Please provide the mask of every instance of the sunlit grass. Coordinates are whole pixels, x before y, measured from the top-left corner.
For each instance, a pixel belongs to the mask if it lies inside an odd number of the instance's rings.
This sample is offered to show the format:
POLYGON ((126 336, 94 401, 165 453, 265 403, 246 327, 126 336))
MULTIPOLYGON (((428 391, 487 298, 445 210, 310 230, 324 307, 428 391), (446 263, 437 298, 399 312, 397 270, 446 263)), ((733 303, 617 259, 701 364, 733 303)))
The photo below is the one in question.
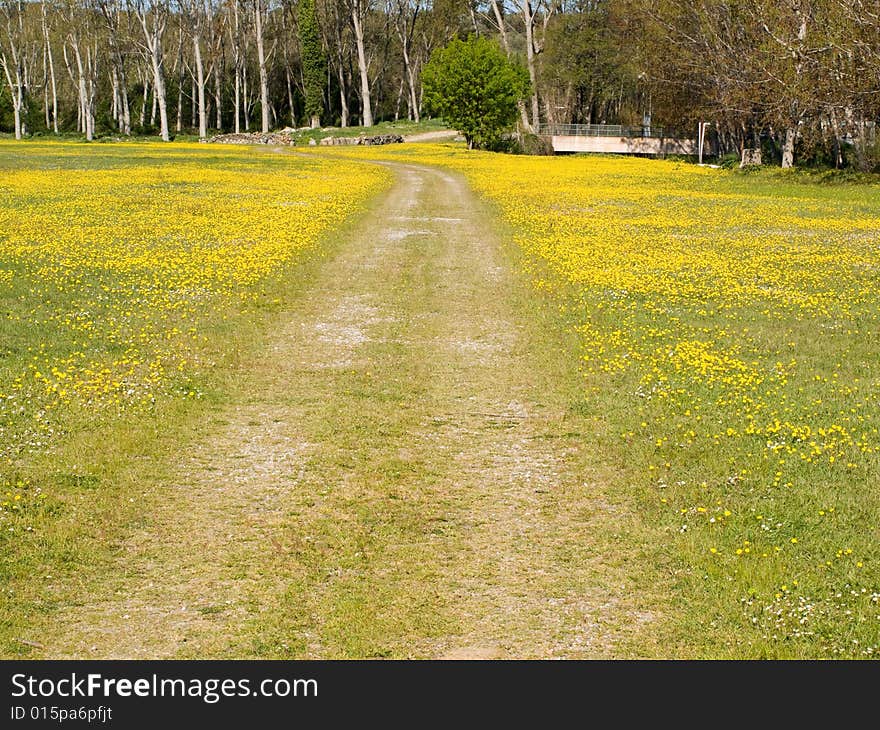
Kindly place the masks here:
POLYGON ((135 456, 173 447, 162 439, 176 427, 166 419, 182 419, 202 401, 223 396, 218 384, 227 364, 270 313, 278 309, 299 264, 322 257, 329 235, 389 182, 388 173, 373 166, 268 154, 244 148, 178 144, 86 145, 71 143, 20 143, 0 142, 0 580, 10 593, 1 602, 0 626, 14 626, 21 617, 12 596, 20 579, 38 584, 41 576, 97 559, 96 544, 112 550, 110 536, 125 518, 117 503, 123 498, 113 472, 135 456), (95 531, 108 530, 105 541, 86 539, 95 531))
POLYGON ((581 333, 584 401, 576 406, 602 415, 608 431, 596 437, 604 459, 615 466, 621 491, 634 497, 643 515, 666 532, 657 560, 669 560, 675 576, 667 623, 669 655, 870 657, 880 651, 880 551, 877 528, 880 518, 880 199, 877 186, 824 186, 772 176, 744 176, 671 162, 609 157, 529 158, 466 152, 453 144, 428 147, 335 152, 352 157, 382 156, 449 167, 464 174, 478 192, 493 202, 515 232, 533 286, 557 302, 564 321, 581 333))

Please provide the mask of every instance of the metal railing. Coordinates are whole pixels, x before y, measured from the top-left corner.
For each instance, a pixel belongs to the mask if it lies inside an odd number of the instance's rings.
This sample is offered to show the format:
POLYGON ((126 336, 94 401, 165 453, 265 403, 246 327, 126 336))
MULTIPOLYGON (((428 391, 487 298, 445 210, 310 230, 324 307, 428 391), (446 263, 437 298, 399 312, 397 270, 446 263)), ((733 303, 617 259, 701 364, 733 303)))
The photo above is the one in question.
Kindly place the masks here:
POLYGON ((618 137, 633 138, 637 137, 660 138, 665 136, 663 127, 633 126, 598 124, 540 124, 537 134, 551 136, 580 136, 603 137, 618 137))

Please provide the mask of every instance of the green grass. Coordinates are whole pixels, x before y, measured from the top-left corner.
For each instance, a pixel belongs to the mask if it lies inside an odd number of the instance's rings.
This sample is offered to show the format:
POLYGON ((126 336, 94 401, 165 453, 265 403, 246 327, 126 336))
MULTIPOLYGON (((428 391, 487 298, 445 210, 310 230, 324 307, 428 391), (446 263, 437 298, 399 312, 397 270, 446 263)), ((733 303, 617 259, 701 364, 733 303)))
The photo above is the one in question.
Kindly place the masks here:
MULTIPOLYGON (((445 144, 430 150, 402 147, 382 151, 383 157, 452 167, 465 173, 509 221, 523 254, 522 270, 560 315, 554 326, 581 335, 581 344, 566 355, 583 366, 581 389, 571 408, 598 421, 589 439, 606 468, 616 499, 634 506, 653 545, 652 561, 664 576, 665 607, 656 626, 656 655, 681 657, 782 658, 873 657, 880 651, 880 556, 876 526, 880 521, 880 411, 878 407, 878 236, 880 221, 876 180, 820 179, 805 173, 709 171, 682 164, 604 156, 540 160, 469 153, 445 144), (679 347, 695 344, 698 355, 682 357, 679 347), (700 370, 707 362, 718 368, 718 379, 700 370), (552 180, 552 186, 535 186, 534 180, 552 180)), ((635 543, 623 540, 636 566, 644 559, 635 543)))
MULTIPOLYGON (((700 225, 685 228, 692 250, 692 261, 672 270, 669 286, 614 299, 606 289, 561 286, 556 295, 569 314, 571 329, 588 321, 607 338, 609 354, 628 357, 631 365, 605 372, 594 370, 585 377, 585 406, 608 424, 596 441, 620 494, 636 496, 645 523, 659 532, 655 562, 669 571, 671 581, 666 613, 660 629, 660 656, 723 658, 870 658, 878 653, 880 584, 878 457, 877 249, 874 245, 880 222, 876 188, 837 179, 833 185, 812 176, 764 171, 758 174, 719 173, 704 186, 696 182, 665 193, 657 211, 696 210, 700 225), (710 341, 715 351, 735 352, 766 384, 725 385, 670 366, 677 341, 710 341), (785 251, 758 267, 733 265, 734 278, 717 275, 715 289, 693 295, 676 292, 677 282, 689 283, 709 252, 717 260, 728 256, 730 238, 755 241, 740 251, 744 265, 772 251, 785 251), (758 427, 775 419, 813 427, 809 437, 744 435, 751 416, 758 427), (736 299, 727 289, 755 277, 767 277, 767 295, 736 299), (783 294, 806 300, 804 306, 785 304, 783 294), (845 428, 851 436, 835 440, 833 428, 845 428), (787 375, 777 382, 773 374, 777 361, 787 375), (709 206, 688 192, 713 195, 709 206), (623 333, 624 344, 615 346, 612 332, 623 333), (766 221, 747 220, 765 210, 766 221), (811 457, 809 444, 819 444, 811 457)), ((623 235, 647 230, 643 246, 661 268, 666 265, 665 236, 646 213, 644 222, 628 220, 623 235)), ((597 207, 616 203, 621 193, 613 190, 591 199, 597 207)), ((637 265, 608 257, 608 270, 637 265)), ((539 269, 533 276, 553 280, 558 273, 539 269)))
MULTIPOLYGON (((366 233, 350 228, 268 284, 260 301, 207 311, 200 357, 216 362, 212 371, 176 383, 173 396, 142 412, 64 412, 62 437, 4 466, 7 489, 22 494, 26 508, 1 535, 0 653, 26 656, 59 617, 128 591, 150 567, 128 555, 133 536, 197 538, 199 519, 217 533, 227 525, 174 491, 183 458, 200 441, 216 444, 204 480, 220 480, 230 467, 225 427, 247 443, 266 429, 266 416, 292 425, 285 434, 310 448, 302 470, 279 475, 297 486, 255 545, 232 546, 219 566, 205 565, 205 579, 241 580, 247 587, 245 619, 204 593, 196 611, 219 627, 210 641, 180 650, 182 656, 337 657, 431 656, 440 641, 477 632, 473 617, 488 614, 509 631, 509 650, 540 646, 534 625, 452 586, 467 578, 501 592, 510 587, 496 569, 514 562, 535 567, 530 585, 516 584, 525 606, 535 585, 558 601, 577 593, 613 631, 613 656, 736 658, 868 657, 876 651, 880 612, 877 378, 877 187, 768 170, 690 178, 686 167, 621 162, 640 181, 583 193, 591 163, 471 155, 445 145, 441 152, 396 146, 381 154, 403 161, 474 166, 508 194, 522 176, 518 215, 531 194, 554 202, 522 165, 579 165, 552 215, 603 226, 583 209, 627 217, 616 236, 649 233, 630 257, 606 262, 627 269, 645 248, 659 261, 686 234, 692 256, 668 280, 690 285, 703 266, 729 256, 733 267, 720 286, 685 296, 676 290, 634 291, 621 300, 609 286, 586 288, 528 249, 547 229, 499 225, 506 207, 484 208, 506 242, 503 268, 520 272, 486 297, 480 259, 444 259, 435 237, 414 235, 388 250, 379 269, 357 258, 386 233, 381 215, 366 233), (491 488, 508 481, 479 456, 502 448, 511 433, 539 454, 568 454, 561 485, 517 506, 541 517, 544 534, 529 534, 516 516, 499 519, 491 488), (293 332, 329 323, 348 293, 382 306, 356 359, 335 369, 317 366, 344 357, 316 339, 297 349, 271 333, 286 322, 293 332), (789 438, 782 451, 770 451, 766 434, 744 435, 744 409, 763 423, 768 413, 819 426, 842 422, 865 434, 869 450, 833 445, 811 463, 800 458, 808 440, 789 438), (515 324, 522 336, 512 358, 483 370, 466 369, 448 350, 475 313, 515 324), (735 352, 768 385, 723 386, 669 366, 676 341, 711 340, 716 351, 735 352), (600 333, 624 332, 630 342, 608 347, 609 359, 629 350, 652 368, 580 369, 587 346, 577 329, 589 320, 600 333), (490 399, 533 399, 556 418, 522 434, 515 419, 474 417, 497 408, 490 399), (734 299, 729 290, 766 276, 765 293, 734 299), (750 250, 729 254, 738 237, 767 235, 750 250), (780 250, 758 273, 739 264, 780 250), (658 381, 670 397, 643 396, 658 381), (824 246, 814 246, 819 225, 829 231, 824 246), (671 209, 681 219, 653 227, 671 209), (437 436, 459 426, 468 438, 437 436), (787 378, 774 377, 775 363, 783 363, 787 378), (491 405, 470 406, 467 397, 486 399, 491 405), (638 197, 662 184, 662 195, 638 197), (362 236, 346 249, 340 239, 362 236)), ((0 261, 13 275, 0 300, 0 383, 24 370, 42 343, 62 354, 77 350, 81 337, 49 316, 99 298, 101 278, 82 277, 73 288, 20 275, 21 263, 0 261)), ((144 160, 123 147, 84 147, 72 155, 49 144, 3 151, 0 168, 139 166, 144 160)), ((177 164, 188 150, 172 146, 148 153, 150 165, 177 164)), ((440 211, 441 193, 429 191, 417 213, 426 220, 440 211)), ((25 432, 34 417, 6 410, 4 425, 25 432)), ((160 545, 148 557, 176 570, 186 566, 160 545)), ((230 501, 227 521, 244 534, 253 528, 230 501)), ((256 155, 236 168, 282 164, 256 155)), ((222 165, 222 153, 204 152, 204 165, 222 165)), ((109 356, 117 354, 112 340, 95 343, 109 356)), ((592 229, 576 231, 572 241, 591 240, 592 229)), ((365 328, 354 313, 345 323, 365 328)), ((475 343, 487 333, 474 325, 475 343)))
MULTIPOLYGON (((230 397, 234 367, 257 348, 289 296, 293 296, 336 243, 332 229, 314 245, 292 253, 288 261, 255 283, 228 286, 217 280, 213 289, 176 283, 150 273, 162 258, 129 267, 124 257, 102 262, 100 246, 114 244, 105 231, 133 235, 115 220, 133 213, 126 205, 147 205, 147 214, 169 204, 197 217, 202 204, 217 206, 210 175, 274 173, 293 176, 293 185, 283 190, 282 204, 296 196, 296 180, 312 167, 301 160, 250 152, 178 146, 90 145, 48 140, 36 142, 7 142, 0 149, 0 173, 22 174, 27 194, 5 197, 0 205, 0 219, 10 222, 0 234, 0 276, 0 350, 0 654, 9 657, 34 653, 24 641, 41 642, 39 634, 62 606, 76 605, 105 581, 126 537, 149 521, 154 489, 177 459, 192 427, 230 397), (96 251, 95 258, 70 265, 60 262, 65 247, 52 247, 60 234, 40 223, 27 232, 28 224, 66 210, 66 232, 83 230, 82 247, 96 251), (144 367, 120 368, 127 358, 145 361, 158 354, 167 369, 141 396, 128 397, 125 378, 144 388, 144 367), (87 367, 108 390, 60 397, 34 376, 36 371, 64 387, 72 378, 84 383, 89 377, 87 367), (5 245, 12 234, 37 246, 19 249, 5 245), (57 175, 57 186, 40 184, 45 175, 57 175), (131 176, 147 167, 152 173, 137 181, 131 176), (174 177, 182 172, 191 182, 181 187, 174 177), (80 175, 99 182, 82 187, 80 175), (61 376, 49 371, 56 364, 61 376)), ((181 237, 165 244, 166 255, 189 258, 212 247, 167 232, 170 221, 156 220, 156 237, 181 237)), ((270 215, 286 215, 277 194, 245 189, 237 197, 249 211, 266 204, 270 215)), ((229 260, 230 271, 241 264, 229 260)))
MULTIPOLYGON (((612 655, 619 635, 643 634, 633 654, 644 654, 652 639, 635 619, 656 604, 651 565, 644 560, 645 532, 633 529, 632 517, 606 497, 601 467, 588 447, 596 419, 567 407, 581 387, 576 368, 566 355, 577 342, 555 324, 553 308, 536 307, 526 282, 511 278, 512 261, 499 255, 489 217, 444 177, 425 174, 423 186, 400 185, 396 206, 375 211, 367 227, 341 229, 332 241, 264 286, 259 304, 223 307, 198 355, 216 363, 198 384, 202 398, 166 398, 146 411, 96 417, 89 412, 49 449, 19 459, 28 476, 50 495, 42 509, 29 512, 6 543, 0 648, 4 656, 105 656, 143 646, 151 656, 358 657, 438 656, 454 648, 503 656, 612 655), (411 235, 387 239, 389 211, 407 221, 411 235), (448 217, 466 216, 467 227, 450 236, 448 217), (283 460, 276 449, 292 447, 297 456, 283 460), (351 340, 351 327, 367 334, 367 341, 351 340), (605 510, 619 510, 624 519, 606 520, 605 510)), ((134 165, 125 147, 82 148, 82 152, 31 149, 44 165, 134 165)), ((255 155, 248 165, 281 165, 284 158, 255 155)), ((70 307, 57 291, 40 306, 70 307)), ((32 335, 19 323, 13 328, 27 342, 32 335)), ((34 307, 26 286, 15 294, 34 307)))

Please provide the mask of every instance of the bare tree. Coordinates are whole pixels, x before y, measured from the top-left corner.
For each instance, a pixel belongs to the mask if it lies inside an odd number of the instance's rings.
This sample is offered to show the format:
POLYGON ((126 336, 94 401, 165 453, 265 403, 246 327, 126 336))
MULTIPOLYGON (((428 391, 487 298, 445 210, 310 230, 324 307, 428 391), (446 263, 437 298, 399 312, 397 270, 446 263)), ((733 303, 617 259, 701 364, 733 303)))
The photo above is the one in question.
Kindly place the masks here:
POLYGON ((340 0, 325 0, 316 5, 325 46, 330 50, 330 61, 335 71, 340 103, 340 127, 349 127, 350 117, 348 94, 351 86, 350 69, 351 43, 351 24, 348 19, 347 9, 340 0))
POLYGON ((817 84, 817 65, 822 54, 829 50, 819 39, 809 37, 815 31, 816 12, 820 3, 813 0, 786 0, 782 2, 767 0, 755 0, 749 9, 749 16, 763 32, 767 40, 763 47, 764 53, 749 56, 758 65, 766 84, 775 93, 765 101, 768 112, 783 127, 782 168, 794 166, 795 145, 801 126, 809 114, 815 111, 812 102, 816 97, 808 90, 817 84))
POLYGON ((132 8, 137 17, 143 31, 144 43, 152 70, 154 103, 158 108, 160 123, 160 136, 163 141, 170 141, 168 121, 166 93, 164 74, 164 57, 163 38, 166 30, 169 10, 166 0, 131 0, 133 4, 132 8))
POLYGON ((413 56, 413 42, 415 31, 420 14, 423 9, 422 0, 393 0, 388 10, 388 14, 392 16, 399 41, 403 63, 404 78, 407 86, 407 106, 410 111, 409 117, 416 122, 420 122, 420 102, 418 97, 416 77, 417 71, 416 65, 417 61, 413 56))
POLYGON ((26 132, 27 94, 26 83, 28 74, 25 59, 27 38, 23 21, 24 9, 21 0, 3 2, 0 8, 5 26, 5 36, 0 43, 0 60, 12 100, 15 138, 20 140, 26 132))
POLYGON ((536 66, 536 57, 544 49, 543 39, 546 35, 547 26, 556 8, 555 4, 544 0, 520 0, 520 8, 524 26, 527 66, 531 83, 531 125, 536 131, 540 123, 539 87, 536 66), (539 29, 537 22, 540 17, 541 24, 539 29))
MULTIPOLYGON (((52 106, 51 107, 51 123, 54 134, 58 134, 58 102, 57 83, 54 64, 54 58, 50 38, 49 25, 46 5, 45 0, 41 0, 41 29, 43 34, 45 63, 48 77, 51 87, 52 106)), ((49 124, 48 99, 47 101, 46 108, 47 118, 47 129, 49 124)))
POLYGON ((261 120, 263 133, 268 133, 270 125, 270 114, 267 67, 267 56, 265 48, 264 29, 267 20, 268 8, 263 6, 263 0, 254 0, 254 25, 258 62, 260 86, 261 120))
POLYGON ((181 4, 181 27, 186 29, 192 43, 195 74, 196 95, 198 107, 198 119, 199 139, 203 141, 207 140, 207 114, 205 92, 206 81, 205 70, 202 53, 202 43, 208 21, 208 13, 205 4, 200 0, 185 0, 181 4))
POLYGON ((371 0, 343 0, 350 20, 355 42, 357 64, 360 79, 361 105, 362 110, 361 119, 361 125, 365 127, 374 126, 371 98, 371 88, 368 63, 365 42, 365 22, 368 14, 372 8, 371 0))
POLYGON ((121 0, 98 0, 98 5, 105 21, 111 62, 113 87, 117 124, 119 131, 126 135, 131 135, 131 117, 127 83, 127 76, 122 43, 121 22, 123 11, 121 0))
MULTIPOLYGON (((489 7, 492 15, 484 14, 484 19, 497 30, 504 50, 508 57, 512 57, 513 54, 510 42, 510 36, 507 24, 507 11, 505 5, 505 0, 489 0, 489 7)), ((520 120, 523 128, 529 130, 531 127, 526 106, 522 99, 517 102, 520 115, 520 120)))
POLYGON ((64 8, 64 24, 67 31, 63 47, 63 55, 68 74, 78 93, 78 117, 80 129, 85 135, 87 141, 94 140, 96 121, 95 116, 98 79, 98 49, 96 28, 90 10, 71 0, 64 8), (67 52, 69 48, 73 58, 73 65, 67 52))

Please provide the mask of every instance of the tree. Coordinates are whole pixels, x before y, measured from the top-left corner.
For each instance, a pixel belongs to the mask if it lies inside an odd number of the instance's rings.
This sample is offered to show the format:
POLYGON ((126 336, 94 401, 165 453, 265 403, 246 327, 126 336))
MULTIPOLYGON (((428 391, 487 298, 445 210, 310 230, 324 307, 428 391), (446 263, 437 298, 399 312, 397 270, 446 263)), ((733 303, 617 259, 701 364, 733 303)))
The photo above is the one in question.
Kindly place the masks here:
POLYGON ((261 130, 264 134, 269 132, 270 122, 267 58, 265 47, 264 27, 268 16, 268 7, 264 9, 262 0, 255 0, 254 6, 255 32, 255 37, 258 56, 258 64, 260 84, 261 119, 261 130))
MULTIPOLYGON (((605 3, 575 12, 555 14, 547 29, 545 53, 541 56, 540 75, 547 123, 601 123, 608 118, 620 118, 626 114, 621 107, 622 97, 632 96, 636 84, 622 40, 615 35, 614 18, 605 3)), ((635 114, 634 122, 642 115, 635 114)))
POLYGON ((536 70, 536 58, 544 49, 543 41, 539 42, 536 32, 537 20, 540 14, 541 20, 541 35, 546 36, 547 25, 555 9, 555 4, 547 3, 542 0, 537 0, 534 5, 530 0, 520 0, 525 34, 527 66, 532 87, 531 100, 531 126, 536 133, 540 124, 538 88, 536 70))
POLYGON ((417 62, 413 57, 413 38, 420 13, 423 9, 422 0, 391 0, 388 5, 388 12, 393 18, 399 41, 403 64, 404 79, 407 86, 407 104, 409 111, 409 118, 418 123, 420 119, 420 109, 417 84, 415 79, 417 62))
MULTIPOLYGON (((202 51, 202 43, 205 25, 208 19, 207 3, 203 9, 201 0, 186 0, 180 3, 182 27, 186 29, 192 42, 196 74, 196 86, 198 106, 199 132, 199 140, 204 142, 207 138, 207 114, 205 94, 206 79, 202 51)), ((178 122, 180 122, 180 110, 178 110, 178 122)))
MULTIPOLYGON (((489 0, 495 27, 499 33, 502 46, 508 58, 512 57, 512 50, 507 29, 506 13, 506 9, 504 5, 504 0, 489 0)), ((529 130, 531 127, 524 99, 520 99, 517 106, 520 115, 523 128, 529 130)), ((475 32, 478 30, 475 22, 475 32)))
POLYGON ((166 28, 169 11, 169 7, 166 0, 133 0, 135 13, 142 29, 145 47, 148 54, 153 75, 153 89, 154 99, 158 107, 160 118, 160 136, 163 141, 170 141, 164 73, 164 55, 163 40, 166 28))
POLYGON ((315 9, 314 0, 300 0, 298 11, 298 26, 305 100, 305 114, 309 118, 311 127, 316 128, 320 126, 320 120, 323 109, 323 91, 327 69, 326 61, 322 47, 315 9))
POLYGON ((529 75, 525 69, 511 62, 497 44, 489 39, 472 37, 466 41, 455 40, 444 48, 434 52, 422 75, 426 104, 463 134, 470 148, 488 148, 499 141, 503 132, 511 127, 518 113, 517 104, 530 93, 529 75))
POLYGON ((365 38, 365 22, 372 9, 372 0, 343 0, 348 10, 355 41, 357 63, 360 79, 362 113, 361 118, 361 127, 371 127, 374 123, 371 99, 371 88, 369 76, 369 64, 366 51, 365 38))
POLYGON ((350 62, 350 42, 351 28, 347 18, 346 11, 341 2, 334 0, 322 0, 317 9, 321 16, 322 22, 318 24, 324 32, 324 44, 331 52, 331 64, 335 70, 340 104, 340 127, 349 127, 349 114, 348 93, 351 85, 350 62))
POLYGON ((3 2, 2 7, 5 23, 5 45, 0 44, 0 61, 8 86, 13 105, 15 138, 20 140, 27 131, 26 119, 27 115, 27 70, 25 49, 26 39, 26 30, 23 22, 24 8, 21 0, 3 2))
MULTIPOLYGON (((44 44, 44 61, 47 79, 51 84, 52 103, 51 114, 51 121, 53 132, 58 135, 58 101, 57 82, 55 72, 53 55, 45 0, 41 0, 41 29, 43 34, 44 44)), ((47 128, 48 130, 50 116, 47 92, 46 109, 47 128)), ((126 130, 126 135, 130 132, 126 130)))
POLYGON ((97 43, 92 41, 95 37, 92 13, 75 2, 69 2, 65 9, 64 18, 67 31, 67 38, 63 50, 65 64, 72 82, 77 87, 79 103, 79 117, 82 123, 82 129, 88 141, 93 140, 95 132, 98 76, 97 70, 98 60, 98 52, 97 43), (66 52, 69 43, 75 64, 75 69, 71 65, 66 52))

